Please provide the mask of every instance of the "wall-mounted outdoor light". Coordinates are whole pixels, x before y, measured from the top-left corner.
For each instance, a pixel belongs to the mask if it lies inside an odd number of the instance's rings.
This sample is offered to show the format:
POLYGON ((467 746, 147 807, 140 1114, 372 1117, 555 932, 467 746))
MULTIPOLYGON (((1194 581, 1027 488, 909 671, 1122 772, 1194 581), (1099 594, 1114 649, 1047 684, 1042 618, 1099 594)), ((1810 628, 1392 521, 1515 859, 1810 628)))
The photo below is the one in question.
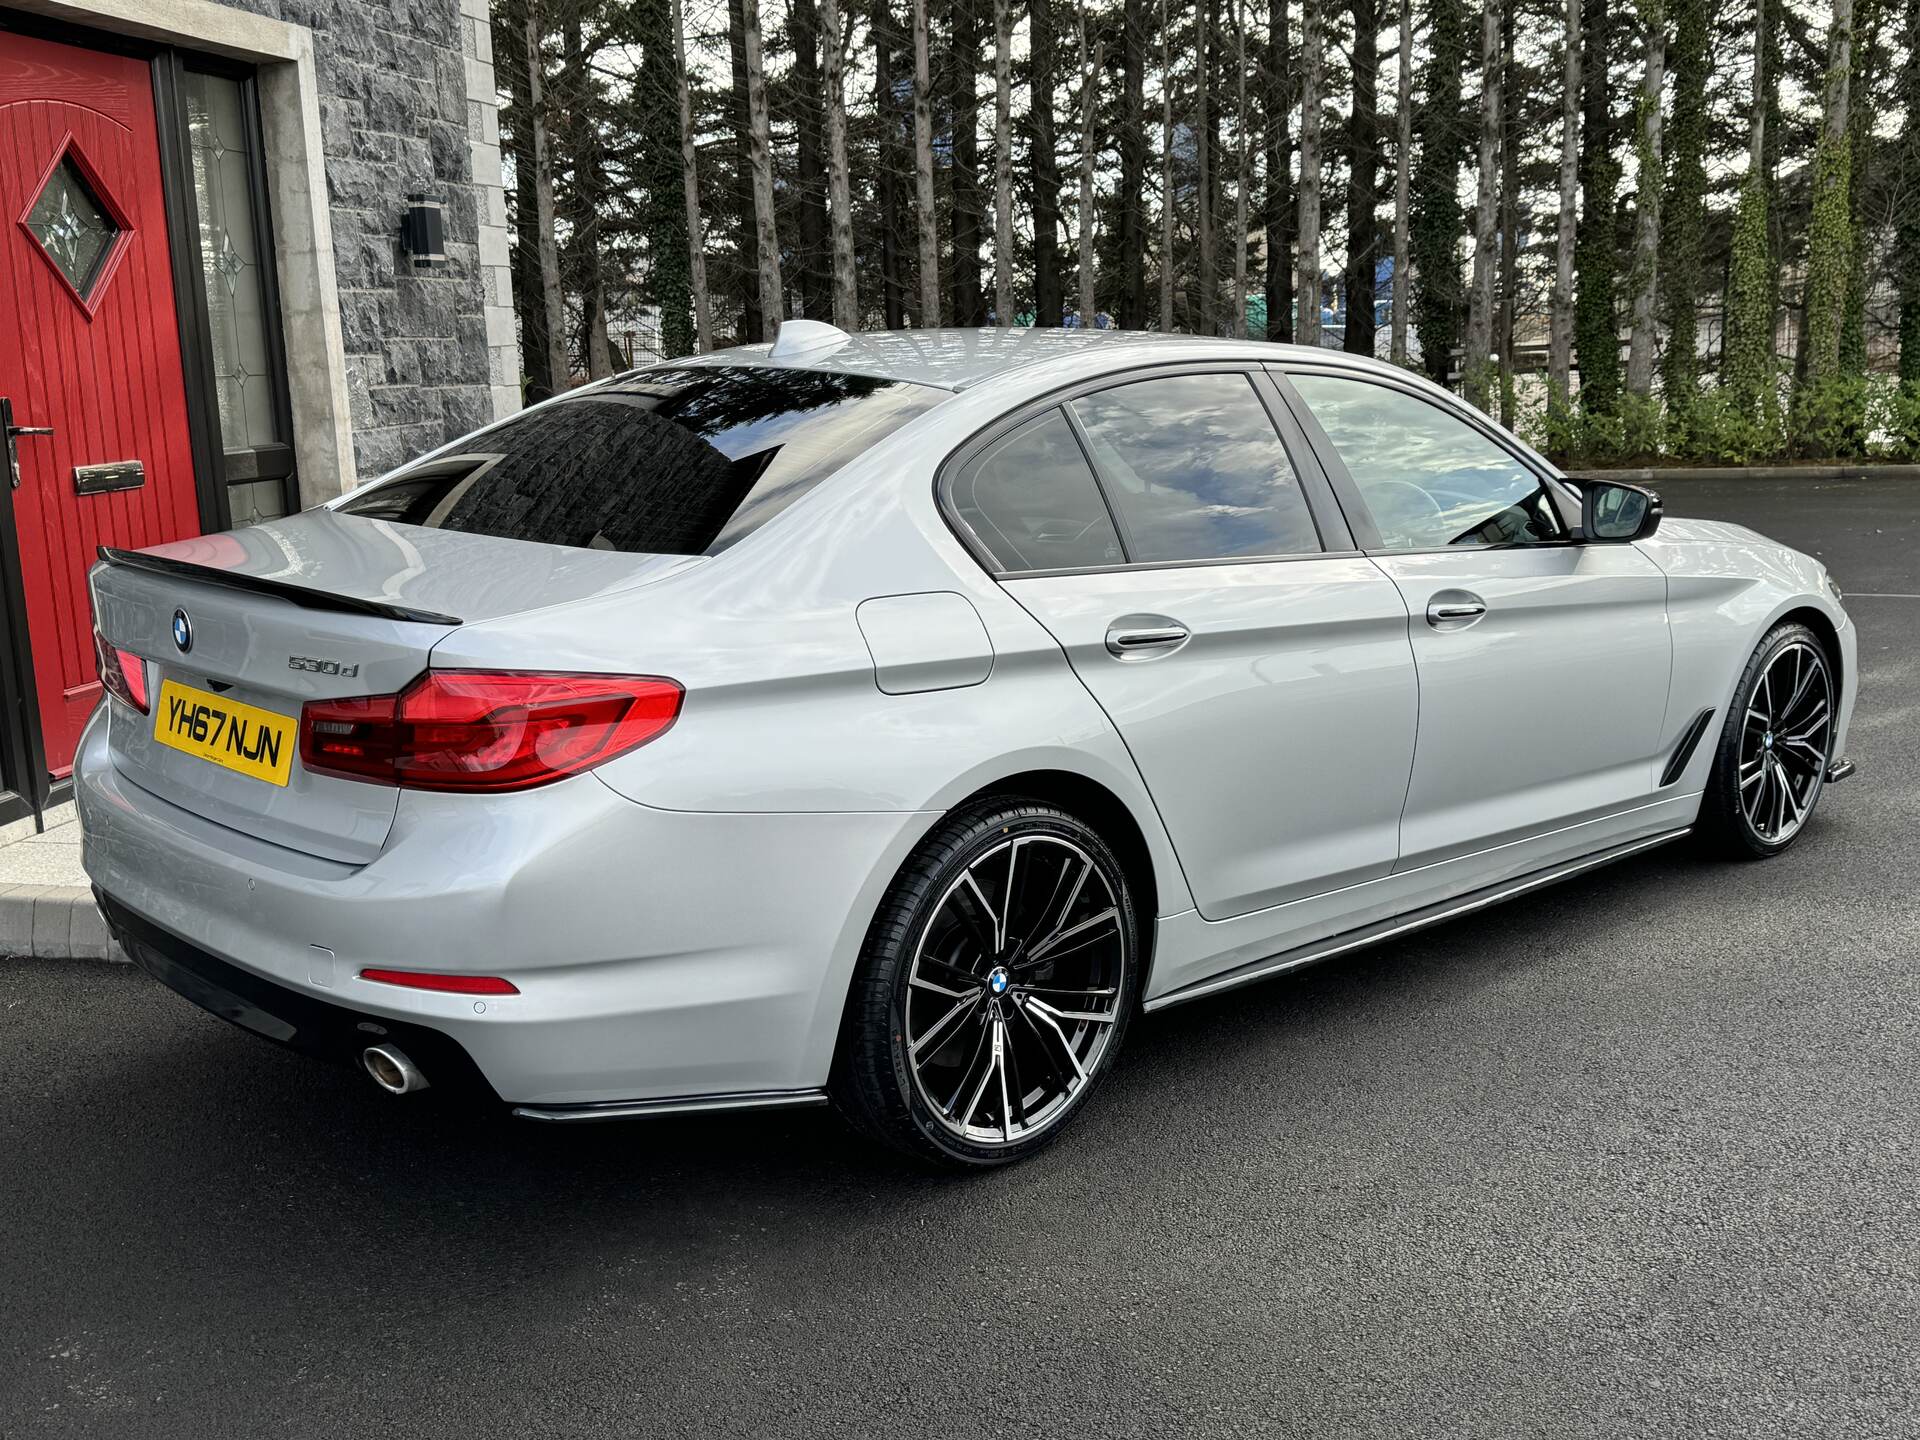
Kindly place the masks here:
POLYGON ((414 267, 420 269, 429 269, 446 262, 445 243, 444 206, 418 193, 408 195, 408 207, 401 220, 401 240, 403 252, 411 257, 414 267))

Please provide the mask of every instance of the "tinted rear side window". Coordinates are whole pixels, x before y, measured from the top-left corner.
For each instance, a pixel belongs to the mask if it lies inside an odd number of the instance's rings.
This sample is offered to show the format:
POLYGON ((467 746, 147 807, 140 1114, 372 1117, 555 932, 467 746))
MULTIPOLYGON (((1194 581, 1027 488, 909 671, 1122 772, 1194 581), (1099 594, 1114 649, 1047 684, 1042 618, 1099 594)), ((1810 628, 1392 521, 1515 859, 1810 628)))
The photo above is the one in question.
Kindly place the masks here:
POLYGON ((342 512, 414 525, 575 547, 686 555, 718 553, 764 524, 857 455, 949 396, 944 390, 870 377, 804 370, 743 367, 692 367, 646 371, 513 418, 475 438, 460 454, 436 457, 343 503, 342 512))
POLYGON ((1308 505, 1273 422, 1246 374, 1166 375, 1085 395, 1072 402, 1111 501, 1121 518, 1131 560, 1152 563, 1277 556, 1316 552, 1322 548, 1308 505))
POLYGON ((955 511, 992 555, 999 569, 1008 572, 1079 568, 1120 564, 1126 559, 1091 469, 1064 416, 1055 409, 1001 439, 960 471, 951 484, 950 498, 955 511))

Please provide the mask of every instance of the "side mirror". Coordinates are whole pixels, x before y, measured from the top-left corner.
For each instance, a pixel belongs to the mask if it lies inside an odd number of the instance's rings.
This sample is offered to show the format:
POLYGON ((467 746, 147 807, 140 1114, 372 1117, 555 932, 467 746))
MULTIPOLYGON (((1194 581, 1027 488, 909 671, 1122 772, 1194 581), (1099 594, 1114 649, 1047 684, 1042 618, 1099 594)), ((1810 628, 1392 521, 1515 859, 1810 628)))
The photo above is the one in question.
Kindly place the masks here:
POLYGON ((1649 537, 1657 530, 1664 511, 1660 497, 1649 489, 1618 482, 1588 479, 1581 482, 1582 504, 1582 538, 1589 543, 1625 543, 1649 537))

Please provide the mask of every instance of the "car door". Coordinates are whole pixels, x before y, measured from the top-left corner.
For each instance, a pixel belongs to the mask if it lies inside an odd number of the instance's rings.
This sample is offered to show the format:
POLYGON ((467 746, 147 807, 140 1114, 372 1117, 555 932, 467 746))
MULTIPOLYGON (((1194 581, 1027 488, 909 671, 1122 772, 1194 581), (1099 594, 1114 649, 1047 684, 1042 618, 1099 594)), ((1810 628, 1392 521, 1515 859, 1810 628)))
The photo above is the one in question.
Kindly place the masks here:
POLYGON ((1290 396, 1365 551, 1399 588, 1407 608, 1421 696, 1417 753, 1402 821, 1398 869, 1408 869, 1480 851, 1645 804, 1655 786, 1672 665, 1664 574, 1632 544, 1576 544, 1544 476, 1465 409, 1409 386, 1330 369, 1289 369, 1290 396))
MULTIPOLYGON (((1251 368, 1133 374, 1048 404, 982 444, 948 471, 943 491, 951 511, 1010 593, 1050 631, 1128 745, 1165 823, 1202 916, 1222 919, 1390 873, 1397 853, 1397 825, 1413 758, 1417 698, 1405 608, 1393 583, 1355 550, 1318 471, 1295 465, 1274 418, 1285 410, 1268 377, 1251 368)), ((1296 427, 1282 415, 1297 452, 1305 453, 1296 427)))

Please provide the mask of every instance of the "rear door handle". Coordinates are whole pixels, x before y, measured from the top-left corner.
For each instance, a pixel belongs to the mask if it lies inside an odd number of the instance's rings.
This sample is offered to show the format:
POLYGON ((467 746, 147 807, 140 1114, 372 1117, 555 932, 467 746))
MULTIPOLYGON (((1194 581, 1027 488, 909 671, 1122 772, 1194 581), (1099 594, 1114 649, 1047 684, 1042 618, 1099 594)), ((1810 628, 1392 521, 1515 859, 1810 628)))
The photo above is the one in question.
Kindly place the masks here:
POLYGON ((1429 624, 1438 628, 1463 628, 1481 618, 1487 612, 1487 605, 1481 597, 1465 591, 1446 591, 1429 601, 1426 614, 1429 624))
POLYGON ((1105 636, 1105 646, 1109 653, 1120 659, 1142 659, 1169 653, 1183 645, 1190 637, 1190 631, 1181 623, 1166 617, 1127 617, 1110 625, 1105 636))

